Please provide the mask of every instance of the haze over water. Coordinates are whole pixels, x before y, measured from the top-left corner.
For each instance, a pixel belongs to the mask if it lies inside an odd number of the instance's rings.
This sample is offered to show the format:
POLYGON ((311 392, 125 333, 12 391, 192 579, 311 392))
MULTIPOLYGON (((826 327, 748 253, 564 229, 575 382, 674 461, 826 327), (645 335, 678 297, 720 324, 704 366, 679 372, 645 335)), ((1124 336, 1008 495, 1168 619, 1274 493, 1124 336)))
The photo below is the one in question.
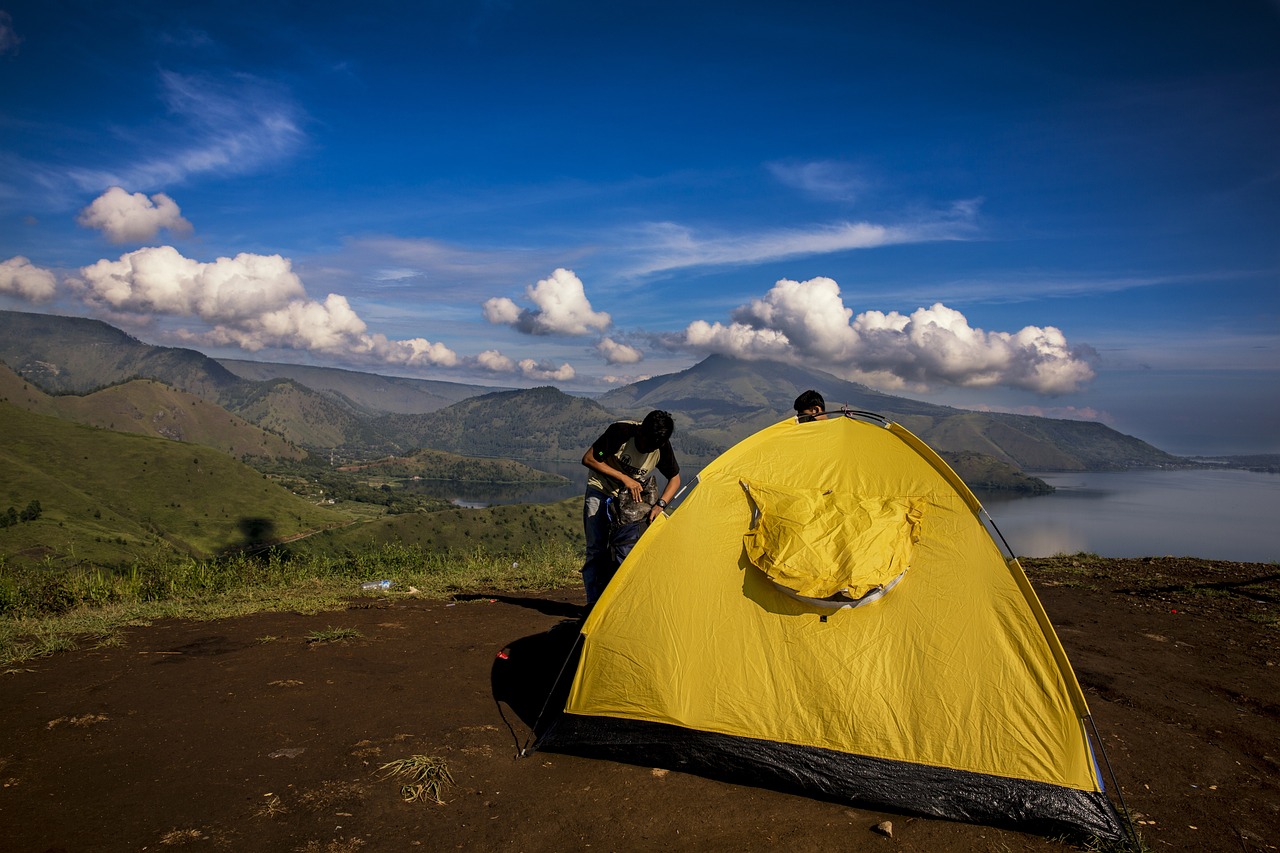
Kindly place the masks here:
POLYGON ((1187 556, 1248 562, 1280 562, 1280 476, 1236 470, 1145 470, 1101 473, 1046 473, 1037 475, 1058 490, 1046 496, 1004 498, 990 494, 979 496, 1015 554, 1039 558, 1060 553, 1092 552, 1104 557, 1187 556))

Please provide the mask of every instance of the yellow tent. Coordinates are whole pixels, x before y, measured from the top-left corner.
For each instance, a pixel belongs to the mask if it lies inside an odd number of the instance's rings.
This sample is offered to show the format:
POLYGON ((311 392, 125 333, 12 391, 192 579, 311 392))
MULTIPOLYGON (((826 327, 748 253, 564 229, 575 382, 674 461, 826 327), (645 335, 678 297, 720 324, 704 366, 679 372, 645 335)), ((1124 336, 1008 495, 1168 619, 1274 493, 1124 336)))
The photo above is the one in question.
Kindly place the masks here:
POLYGON ((620 758, 799 788, 819 795, 954 819, 1014 825, 1036 831, 1119 838, 1124 830, 1103 788, 1088 738, 1086 702, 1061 646, 1017 559, 1004 557, 986 526, 976 497, 935 453, 904 427, 878 420, 839 417, 802 424, 789 419, 747 438, 706 467, 672 515, 660 517, 632 551, 582 626, 581 655, 563 713, 539 740, 540 747, 620 758))

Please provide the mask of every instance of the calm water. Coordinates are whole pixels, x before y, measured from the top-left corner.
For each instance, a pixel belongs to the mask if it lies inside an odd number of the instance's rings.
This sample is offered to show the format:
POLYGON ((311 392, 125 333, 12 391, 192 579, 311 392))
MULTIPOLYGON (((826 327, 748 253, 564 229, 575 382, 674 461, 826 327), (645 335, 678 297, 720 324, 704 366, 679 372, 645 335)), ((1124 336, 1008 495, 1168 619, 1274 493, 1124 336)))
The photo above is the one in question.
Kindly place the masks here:
MULTIPOLYGON (((978 494, 1015 555, 1033 557, 1084 551, 1107 557, 1184 556, 1255 562, 1280 561, 1280 476, 1233 470, 1186 470, 1063 474, 1047 473, 1036 474, 1058 490, 1050 495, 1012 498, 998 493, 978 494)), ((465 490, 451 484, 430 484, 433 493, 463 506, 549 502, 582 495, 586 470, 575 462, 529 464, 570 478, 564 486, 529 488, 478 486, 465 490)), ((696 468, 683 472, 687 483, 696 473, 696 468)))
POLYGON ((1059 474, 1036 474, 1058 490, 1051 495, 1005 499, 988 493, 979 496, 1015 555, 1034 557, 1085 551, 1108 557, 1163 556, 1167 555, 1256 562, 1280 561, 1280 476, 1233 470, 1190 470, 1059 474))

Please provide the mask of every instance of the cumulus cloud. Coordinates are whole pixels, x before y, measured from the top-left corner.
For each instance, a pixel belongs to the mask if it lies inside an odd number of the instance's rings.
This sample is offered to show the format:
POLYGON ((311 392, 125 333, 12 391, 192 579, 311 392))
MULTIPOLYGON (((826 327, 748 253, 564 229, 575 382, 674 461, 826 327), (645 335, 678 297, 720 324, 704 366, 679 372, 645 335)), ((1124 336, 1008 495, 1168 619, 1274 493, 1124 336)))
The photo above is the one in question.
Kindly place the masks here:
POLYGON ((605 359, 608 364, 632 364, 640 362, 644 357, 643 352, 636 348, 616 341, 608 337, 604 337, 596 344, 596 349, 605 359))
POLYGON ((631 384, 652 378, 650 374, 630 375, 607 374, 600 377, 603 382, 610 385, 622 385, 631 384))
POLYGON ((206 263, 187 258, 170 246, 139 249, 112 261, 104 259, 82 269, 73 284, 87 302, 119 313, 197 318, 213 327, 205 333, 186 333, 189 339, 219 345, 231 344, 252 352, 268 347, 291 348, 341 356, 363 362, 412 366, 457 366, 461 360, 449 347, 423 339, 391 340, 380 334, 372 335, 343 295, 330 293, 322 302, 310 298, 287 258, 244 253, 206 263))
POLYGON ((536 361, 532 359, 523 359, 518 362, 496 350, 487 350, 478 354, 471 362, 476 366, 493 374, 510 374, 541 381, 565 381, 573 379, 576 375, 575 369, 567 363, 558 366, 546 361, 536 361))
POLYGON ((193 230, 190 222, 182 216, 179 206, 165 193, 156 193, 149 198, 140 192, 130 194, 121 187, 112 186, 81 212, 76 220, 81 226, 101 231, 114 243, 151 241, 163 228, 175 234, 189 234, 193 230))
POLYGON ((567 363, 556 366, 546 361, 536 361, 532 359, 523 359, 518 364, 522 375, 527 378, 550 381, 567 381, 573 379, 576 374, 575 369, 567 363))
POLYGON ((509 373, 515 371, 515 361, 495 350, 487 350, 478 354, 475 358, 477 365, 484 369, 494 373, 509 373))
POLYGON ((607 329, 612 321, 608 313, 595 311, 586 297, 583 282, 571 271, 559 267, 547 278, 526 289, 526 295, 534 307, 521 308, 511 299, 504 297, 491 298, 483 304, 483 315, 490 323, 510 326, 526 334, 543 335, 557 334, 568 335, 582 335, 607 329))
POLYGON ((51 271, 35 266, 26 257, 16 256, 0 263, 0 294, 13 295, 34 303, 46 301, 54 297, 56 289, 56 278, 51 271))
POLYGON ((722 353, 744 358, 771 359, 802 362, 880 387, 925 389, 939 384, 966 387, 1006 386, 1050 395, 1075 391, 1094 377, 1086 352, 1069 346, 1062 332, 1054 327, 1028 326, 1016 332, 988 332, 971 326, 963 314, 940 303, 905 314, 872 310, 856 315, 845 305, 836 281, 822 277, 803 282, 779 280, 769 292, 734 311, 728 323, 696 321, 688 326, 678 344, 695 351, 722 353))
POLYGON ((514 301, 506 297, 495 297, 487 300, 483 305, 483 315, 488 322, 499 325, 515 325, 520 321, 521 310, 514 301))

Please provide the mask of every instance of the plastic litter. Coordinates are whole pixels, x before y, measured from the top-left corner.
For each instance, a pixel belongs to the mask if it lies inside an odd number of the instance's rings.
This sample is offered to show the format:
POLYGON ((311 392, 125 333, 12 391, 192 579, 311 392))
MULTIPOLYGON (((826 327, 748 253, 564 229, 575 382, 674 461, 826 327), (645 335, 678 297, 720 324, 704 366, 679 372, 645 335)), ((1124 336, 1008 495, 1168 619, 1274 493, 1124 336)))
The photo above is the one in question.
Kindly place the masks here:
POLYGON ((393 582, 387 579, 367 582, 362 583, 360 588, 367 591, 380 590, 386 590, 390 588, 393 582))

